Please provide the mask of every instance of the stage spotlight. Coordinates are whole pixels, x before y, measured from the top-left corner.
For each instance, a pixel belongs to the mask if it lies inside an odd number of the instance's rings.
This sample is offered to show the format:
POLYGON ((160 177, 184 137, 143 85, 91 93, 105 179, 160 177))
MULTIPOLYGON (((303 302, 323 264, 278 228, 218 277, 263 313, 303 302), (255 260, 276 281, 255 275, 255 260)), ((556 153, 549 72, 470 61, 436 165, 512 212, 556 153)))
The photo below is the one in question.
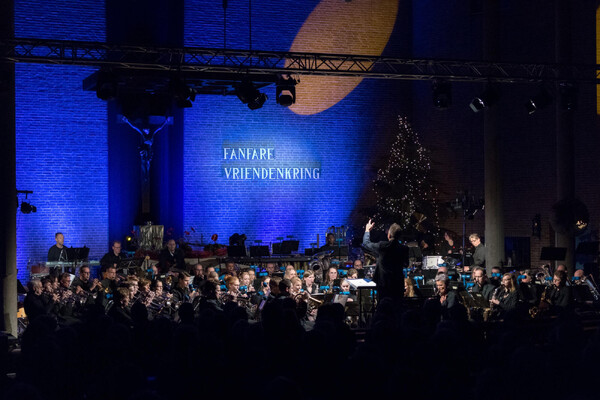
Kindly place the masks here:
POLYGON ((115 74, 110 71, 100 69, 102 70, 98 71, 96 83, 96 93, 98 98, 105 101, 113 99, 117 97, 118 91, 118 78, 115 74))
POLYGON ((20 209, 23 214, 36 213, 37 211, 37 210, 36 206, 34 206, 27 202, 23 201, 21 204, 21 205, 20 209))
POLYGON ((177 107, 182 108, 189 108, 193 106, 193 102, 195 99, 196 93, 195 89, 187 85, 182 79, 178 78, 174 78, 169 81, 169 86, 177 107))
POLYGON ((432 82, 433 102, 434 107, 441 109, 445 109, 451 106, 452 102, 452 90, 451 83, 448 81, 437 79, 432 82))
POLYGON ((240 85, 236 86, 236 94, 238 98, 252 110, 258 109, 262 107, 267 99, 268 98, 266 94, 262 93, 254 87, 251 81, 243 81, 240 85))
POLYGON ((541 109, 551 104, 552 98, 546 89, 542 87, 537 94, 528 99, 526 104, 526 108, 529 114, 533 114, 539 109, 541 109))
POLYGON ((499 95, 497 91, 490 85, 487 85, 484 91, 480 96, 476 97, 471 101, 470 106, 473 112, 479 112, 485 109, 490 107, 498 101, 499 95))
POLYGON ((295 103, 296 99, 295 85, 297 84, 297 81, 288 75, 284 74, 279 77, 277 82, 276 91, 276 102, 281 105, 287 107, 295 103))
POLYGON ((575 110, 577 107, 577 102, 578 90, 573 84, 564 82, 559 85, 560 102, 560 106, 562 110, 569 111, 575 110))

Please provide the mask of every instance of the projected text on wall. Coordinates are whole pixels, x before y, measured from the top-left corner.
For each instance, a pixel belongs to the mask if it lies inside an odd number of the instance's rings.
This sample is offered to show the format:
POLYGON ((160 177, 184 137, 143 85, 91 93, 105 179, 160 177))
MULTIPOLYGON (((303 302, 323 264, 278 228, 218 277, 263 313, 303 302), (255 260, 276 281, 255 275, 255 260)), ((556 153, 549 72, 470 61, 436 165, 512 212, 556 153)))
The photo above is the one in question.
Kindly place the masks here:
POLYGON ((271 145, 243 144, 224 144, 222 148, 222 176, 228 180, 316 180, 320 179, 321 173, 320 163, 305 161, 300 162, 289 159, 287 160, 283 157, 278 157, 275 146, 271 145))

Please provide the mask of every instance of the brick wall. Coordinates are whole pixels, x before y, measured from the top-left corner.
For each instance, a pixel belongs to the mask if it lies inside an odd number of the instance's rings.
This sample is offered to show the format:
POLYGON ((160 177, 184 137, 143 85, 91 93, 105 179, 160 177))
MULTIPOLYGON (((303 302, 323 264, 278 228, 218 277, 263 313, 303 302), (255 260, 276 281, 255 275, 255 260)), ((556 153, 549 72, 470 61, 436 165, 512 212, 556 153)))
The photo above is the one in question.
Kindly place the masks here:
MULTIPOLYGON (((530 237, 532 266, 539 265, 540 248, 554 244, 554 235, 549 222, 551 207, 556 200, 555 123, 555 104, 532 115, 526 113, 524 105, 526 100, 538 90, 537 85, 527 84, 501 85, 502 96, 496 107, 501 109, 500 131, 502 142, 501 154, 503 165, 505 237, 530 237), (535 214, 541 214, 542 222, 541 240, 531 236, 531 221, 535 214)), ((431 91, 428 82, 414 82, 414 128, 421 133, 424 145, 433 145, 443 199, 451 200, 456 191, 466 189, 483 197, 484 191, 483 158, 483 116, 472 112, 468 106, 472 98, 483 90, 483 84, 453 83, 453 107, 442 112, 431 107, 431 91)), ((482 52, 482 14, 469 8, 469 2, 445 2, 444 9, 438 7, 439 1, 414 2, 414 51, 416 57, 428 57, 478 59, 482 52)), ((554 27, 553 4, 550 0, 527 3, 512 1, 503 3, 501 10, 502 27, 500 47, 500 60, 510 62, 552 62, 554 57, 553 31, 554 27)), ((579 109, 575 112, 576 176, 576 194, 587 206, 591 215, 591 230, 597 230, 600 224, 599 188, 593 171, 598 171, 599 127, 599 119, 594 114, 595 101, 593 85, 579 87, 579 109)), ((573 62, 594 64, 594 5, 574 3, 573 17, 573 62)), ((467 232, 484 232, 484 213, 480 213, 467 223, 467 232)), ((447 220, 446 227, 461 233, 463 220, 459 218, 447 220)))
MULTIPOLYGON (((82 91, 82 80, 95 69, 78 67, 18 64, 16 70, 16 127, 17 189, 22 190, 33 190, 34 194, 28 197, 37 208, 37 213, 25 215, 19 212, 17 216, 17 258, 18 278, 23 281, 28 279, 27 262, 46 261, 47 250, 54 244, 54 232, 63 231, 66 246, 89 246, 91 259, 98 259, 108 248, 107 217, 107 156, 106 133, 106 104, 96 98, 95 93, 82 91)), ((104 2, 40 1, 15 1, 15 37, 23 37, 74 40, 104 40, 104 2)))

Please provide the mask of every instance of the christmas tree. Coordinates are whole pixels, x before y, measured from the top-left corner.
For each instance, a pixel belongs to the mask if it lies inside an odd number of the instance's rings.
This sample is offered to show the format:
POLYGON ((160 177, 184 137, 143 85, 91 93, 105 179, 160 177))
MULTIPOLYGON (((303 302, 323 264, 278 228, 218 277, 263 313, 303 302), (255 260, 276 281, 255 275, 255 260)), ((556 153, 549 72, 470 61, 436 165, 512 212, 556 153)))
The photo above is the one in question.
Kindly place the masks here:
POLYGON ((385 168, 380 169, 374 182, 374 188, 377 198, 375 222, 384 223, 396 222, 406 231, 413 232, 417 230, 422 232, 430 230, 438 226, 437 191, 431 179, 431 161, 428 151, 421 145, 417 133, 413 131, 407 119, 399 116, 398 121, 398 133, 395 141, 391 148, 388 164, 385 168))

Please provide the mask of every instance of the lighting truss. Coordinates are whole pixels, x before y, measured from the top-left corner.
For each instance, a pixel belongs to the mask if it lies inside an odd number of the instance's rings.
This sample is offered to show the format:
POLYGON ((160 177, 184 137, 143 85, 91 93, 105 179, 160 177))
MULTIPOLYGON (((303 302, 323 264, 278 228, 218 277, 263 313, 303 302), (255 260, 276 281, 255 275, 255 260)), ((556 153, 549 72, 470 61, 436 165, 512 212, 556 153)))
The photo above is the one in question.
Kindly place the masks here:
POLYGON ((247 73, 343 76, 386 79, 419 80, 443 79, 451 81, 493 82, 516 83, 521 82, 564 81, 600 84, 600 65, 509 63, 458 60, 392 58, 391 57, 248 50, 238 50, 190 47, 179 48, 121 45, 114 45, 98 42, 67 41, 17 38, 12 40, 0 40, 0 60, 7 62, 117 67, 124 69, 216 73, 247 73))

